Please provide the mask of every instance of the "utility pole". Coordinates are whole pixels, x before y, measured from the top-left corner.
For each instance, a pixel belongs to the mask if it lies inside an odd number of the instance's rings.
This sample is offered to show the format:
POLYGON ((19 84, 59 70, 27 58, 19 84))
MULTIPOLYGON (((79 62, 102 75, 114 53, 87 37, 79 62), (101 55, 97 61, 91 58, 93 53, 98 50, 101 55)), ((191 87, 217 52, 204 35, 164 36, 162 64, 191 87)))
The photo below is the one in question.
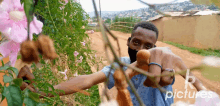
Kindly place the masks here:
POLYGON ((101 17, 101 4, 100 0, 99 0, 99 4, 100 14, 100 19, 101 17))

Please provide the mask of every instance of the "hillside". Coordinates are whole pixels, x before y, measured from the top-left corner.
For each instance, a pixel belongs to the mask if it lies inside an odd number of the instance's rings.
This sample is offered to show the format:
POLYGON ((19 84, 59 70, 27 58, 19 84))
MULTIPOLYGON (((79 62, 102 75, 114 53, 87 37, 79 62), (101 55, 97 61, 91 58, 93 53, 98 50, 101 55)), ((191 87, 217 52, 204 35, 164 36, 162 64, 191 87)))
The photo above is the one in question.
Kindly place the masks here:
MULTIPOLYGON (((114 19, 116 17, 114 16, 125 17, 129 17, 131 16, 142 19, 142 21, 144 20, 148 20, 150 18, 154 17, 159 14, 158 13, 151 9, 149 9, 146 5, 146 8, 142 8, 135 10, 119 11, 102 11, 102 15, 101 13, 103 19, 107 19, 110 18, 114 19)), ((183 2, 173 3, 169 5, 156 5, 156 9, 157 9, 164 12, 179 11, 194 11, 198 10, 201 11, 209 9, 209 10, 218 11, 218 8, 213 5, 208 6, 204 5, 196 5, 188 1, 183 2)), ((94 17, 94 12, 90 12, 88 13, 90 17, 94 17)))

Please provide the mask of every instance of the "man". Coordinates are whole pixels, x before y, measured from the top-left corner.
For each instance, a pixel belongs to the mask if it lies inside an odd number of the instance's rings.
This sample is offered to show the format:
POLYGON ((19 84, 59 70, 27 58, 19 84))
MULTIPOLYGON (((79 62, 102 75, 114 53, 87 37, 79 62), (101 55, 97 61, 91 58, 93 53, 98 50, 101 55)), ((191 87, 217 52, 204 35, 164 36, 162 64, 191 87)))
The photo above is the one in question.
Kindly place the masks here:
MULTIPOLYGON (((123 62, 131 65, 132 66, 137 66, 136 57, 137 52, 142 49, 146 49, 150 51, 151 55, 149 59, 150 65, 149 63, 149 68, 148 72, 153 75, 159 75, 162 73, 172 73, 175 67, 176 72, 187 69, 186 65, 183 62, 180 57, 176 56, 169 48, 164 47, 160 48, 155 46, 158 36, 158 30, 152 23, 146 22, 142 22, 137 24, 134 28, 130 38, 129 38, 127 42, 128 50, 129 57, 122 57, 121 60, 123 62)), ((166 100, 165 99, 166 94, 159 91, 155 84, 145 76, 137 72, 127 68, 128 67, 123 67, 124 71, 129 77, 133 83, 138 93, 146 106, 170 106, 174 102, 173 97, 166 100)), ((99 72, 88 75, 83 75, 73 78, 68 81, 59 84, 54 86, 55 89, 65 90, 65 95, 71 94, 78 91, 73 89, 76 87, 79 89, 87 89, 99 83, 106 81, 108 74, 110 70, 111 66, 110 65, 105 67, 99 72), (69 85, 70 89, 65 86, 69 85)), ((162 86, 168 91, 172 91, 172 86, 176 79, 172 76, 168 76, 164 77, 156 77, 156 83, 158 83, 162 86)), ((140 105, 139 104, 134 94, 128 86, 128 90, 130 91, 131 98, 134 106, 140 105)), ((205 89, 202 85, 200 81, 196 78, 194 85, 198 91, 205 89)), ((110 74, 110 78, 108 88, 111 89, 114 85, 114 77, 113 79, 114 70, 112 70, 110 74)), ((185 78, 186 77, 186 73, 181 75, 185 78)), ((191 72, 189 76, 192 76, 191 72)), ((64 95, 62 93, 58 95, 64 95)))

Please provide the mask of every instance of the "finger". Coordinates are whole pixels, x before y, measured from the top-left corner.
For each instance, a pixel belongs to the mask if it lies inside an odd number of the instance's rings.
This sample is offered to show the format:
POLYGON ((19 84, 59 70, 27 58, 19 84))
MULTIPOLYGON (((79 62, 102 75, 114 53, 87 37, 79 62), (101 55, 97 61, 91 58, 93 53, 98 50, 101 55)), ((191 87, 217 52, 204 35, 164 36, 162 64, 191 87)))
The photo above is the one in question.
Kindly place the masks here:
POLYGON ((173 73, 172 69, 173 71, 173 62, 174 64, 173 59, 173 55, 166 55, 163 59, 162 64, 163 70, 162 68, 162 73, 160 74, 165 75, 167 76, 162 76, 160 81, 160 85, 163 86, 169 85, 172 84, 174 76, 172 75, 173 76, 168 75, 170 76, 167 75, 173 73))
POLYGON ((26 80, 30 80, 35 79, 34 75, 32 73, 28 72, 25 77, 28 79, 26 80))
POLYGON ((17 78, 21 78, 25 76, 26 76, 27 72, 26 70, 28 70, 24 67, 23 66, 20 70, 18 75, 17 78))
MULTIPOLYGON (((162 76, 159 84, 162 86, 166 86, 172 84, 174 77, 172 76, 163 76, 163 78, 162 76)), ((171 74, 171 72, 167 71, 163 71, 162 74, 163 75, 171 74)))
POLYGON ((26 64, 23 68, 24 73, 27 73, 23 75, 25 76, 22 76, 27 78, 27 80, 31 80, 35 78, 33 74, 31 72, 28 66, 26 64))
POLYGON ((176 65, 179 69, 184 70, 188 69, 187 68, 187 67, 180 57, 176 57, 175 59, 176 63, 176 65))
MULTIPOLYGON (((29 68, 27 67, 29 66, 24 65, 26 66, 22 67, 17 77, 20 78, 22 78, 24 80, 30 80, 32 84, 33 83, 35 82, 31 81, 31 80, 35 78, 33 74, 31 73, 29 68)), ((29 84, 28 82, 27 84, 29 84)))
POLYGON ((33 92, 35 91, 32 87, 28 86, 28 84, 24 82, 22 82, 22 86, 20 86, 20 89, 23 91, 26 87, 33 92))
MULTIPOLYGON (((187 70, 187 67, 180 57, 176 57, 174 61, 176 62, 175 65, 175 67, 176 65, 178 69, 182 71, 187 70)), ((180 75, 184 77, 185 78, 186 73, 181 73, 180 75)))
MULTIPOLYGON (((150 51, 149 49, 151 56, 150 54, 149 63, 158 63, 156 64, 152 64, 148 66, 149 69, 148 70, 149 74, 153 76, 157 76, 161 74, 161 67, 158 65, 161 65, 161 59, 162 51, 159 49, 151 49, 150 51)), ((155 82, 156 83, 158 84, 160 81, 160 77, 157 77, 154 79, 147 78, 144 83, 145 86, 157 87, 156 86, 155 82), (155 81, 152 81, 153 80, 155 81)))

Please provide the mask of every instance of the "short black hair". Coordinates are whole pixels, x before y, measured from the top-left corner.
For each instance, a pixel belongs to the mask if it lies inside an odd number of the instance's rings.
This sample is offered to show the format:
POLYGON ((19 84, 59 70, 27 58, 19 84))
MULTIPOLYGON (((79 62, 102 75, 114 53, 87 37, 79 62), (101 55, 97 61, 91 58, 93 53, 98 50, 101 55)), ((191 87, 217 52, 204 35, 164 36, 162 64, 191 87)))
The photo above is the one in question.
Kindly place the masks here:
POLYGON ((135 25, 132 32, 132 37, 133 35, 133 31, 134 31, 139 27, 145 28, 146 29, 151 30, 155 32, 156 32, 156 40, 158 37, 158 33, 159 33, 157 28, 153 23, 145 21, 141 22, 140 22, 135 25))

